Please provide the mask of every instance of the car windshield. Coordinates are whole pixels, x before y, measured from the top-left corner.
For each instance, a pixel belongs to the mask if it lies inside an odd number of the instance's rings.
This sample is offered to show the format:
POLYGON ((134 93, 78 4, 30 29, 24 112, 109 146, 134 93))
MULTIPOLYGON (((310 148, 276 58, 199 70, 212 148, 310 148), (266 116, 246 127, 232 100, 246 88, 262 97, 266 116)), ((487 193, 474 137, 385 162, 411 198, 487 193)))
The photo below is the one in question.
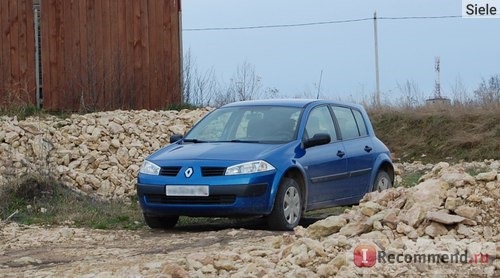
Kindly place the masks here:
POLYGON ((289 142, 295 139, 297 135, 297 125, 302 109, 298 107, 270 106, 241 106, 237 107, 230 107, 217 109, 208 115, 195 125, 189 133, 185 136, 184 141, 196 143, 209 142, 240 142, 263 143, 284 143, 289 142))

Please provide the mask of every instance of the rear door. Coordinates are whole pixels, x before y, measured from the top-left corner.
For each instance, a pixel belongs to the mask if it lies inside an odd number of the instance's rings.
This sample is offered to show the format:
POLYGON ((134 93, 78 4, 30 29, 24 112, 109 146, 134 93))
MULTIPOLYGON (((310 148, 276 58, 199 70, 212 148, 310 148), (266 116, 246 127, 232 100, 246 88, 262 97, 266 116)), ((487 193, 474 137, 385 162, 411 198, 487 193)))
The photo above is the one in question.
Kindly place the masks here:
POLYGON ((352 196, 357 198, 365 194, 369 186, 370 179, 373 165, 376 156, 373 151, 373 145, 371 137, 368 136, 367 128, 361 113, 359 110, 352 108, 340 106, 331 106, 339 127, 343 145, 345 149, 347 162, 347 167, 349 174, 349 178, 348 183, 350 188, 349 193, 352 196))

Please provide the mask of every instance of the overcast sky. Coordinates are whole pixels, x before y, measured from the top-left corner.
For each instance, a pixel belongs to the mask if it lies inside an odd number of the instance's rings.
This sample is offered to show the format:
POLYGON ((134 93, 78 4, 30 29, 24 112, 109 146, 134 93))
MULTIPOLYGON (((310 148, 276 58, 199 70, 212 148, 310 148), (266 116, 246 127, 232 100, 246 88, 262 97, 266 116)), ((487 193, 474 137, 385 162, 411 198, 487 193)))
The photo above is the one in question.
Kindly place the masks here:
MULTIPOLYGON (((321 97, 348 100, 359 100, 375 92, 374 33, 373 20, 348 23, 281 28, 216 31, 186 31, 193 28, 231 27, 290 24, 370 18, 376 10, 378 17, 439 16, 461 15, 461 1, 455 0, 374 0, 354 1, 310 0, 182 0, 183 46, 185 53, 189 48, 200 69, 205 70, 213 67, 221 80, 228 80, 235 72, 238 65, 246 61, 254 65, 257 73, 262 79, 263 86, 278 89, 282 95, 293 96, 315 91, 322 71, 321 97)), ((382 95, 386 100, 399 97, 398 83, 403 84, 408 80, 416 83, 425 96, 433 96, 435 74, 434 67, 435 57, 439 56, 441 60, 441 74, 442 94, 453 99, 452 87, 459 78, 469 91, 473 91, 483 79, 500 73, 500 19, 480 19, 446 18, 442 19, 401 20, 378 20, 380 79, 382 95)))

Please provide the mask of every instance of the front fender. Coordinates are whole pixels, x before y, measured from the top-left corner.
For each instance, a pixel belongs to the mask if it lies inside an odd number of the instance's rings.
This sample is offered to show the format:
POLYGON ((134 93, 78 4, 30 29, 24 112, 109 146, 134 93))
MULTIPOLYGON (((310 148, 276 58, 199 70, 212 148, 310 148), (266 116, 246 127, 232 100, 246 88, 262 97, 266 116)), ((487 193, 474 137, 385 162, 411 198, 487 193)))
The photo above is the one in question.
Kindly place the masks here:
POLYGON ((276 172, 273 183, 271 187, 270 196, 268 206, 269 210, 268 211, 269 215, 274 207, 274 205, 276 196, 281 182, 284 177, 290 174, 297 178, 297 175, 300 175, 301 183, 303 186, 303 194, 304 192, 303 201, 303 209, 307 208, 307 198, 308 192, 307 188, 308 186, 306 173, 302 165, 296 161, 292 161, 285 167, 280 167, 280 169, 285 169, 276 172))

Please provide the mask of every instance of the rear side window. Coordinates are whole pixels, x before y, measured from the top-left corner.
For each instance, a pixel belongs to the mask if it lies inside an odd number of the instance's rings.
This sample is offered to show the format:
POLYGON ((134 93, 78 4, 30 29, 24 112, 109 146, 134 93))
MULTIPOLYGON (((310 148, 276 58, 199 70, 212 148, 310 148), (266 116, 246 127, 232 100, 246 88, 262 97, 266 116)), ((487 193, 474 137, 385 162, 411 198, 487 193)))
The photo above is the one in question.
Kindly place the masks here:
MULTIPOLYGON (((360 134, 356 120, 350 108, 343 107, 333 106, 333 110, 338 122, 343 141, 344 140, 360 137, 360 134)), ((365 130, 366 133, 366 127, 365 130)))
POLYGON ((366 124, 362 115, 360 111, 353 109, 352 110, 353 114, 355 118, 358 128, 360 136, 367 136, 368 134, 366 124))

